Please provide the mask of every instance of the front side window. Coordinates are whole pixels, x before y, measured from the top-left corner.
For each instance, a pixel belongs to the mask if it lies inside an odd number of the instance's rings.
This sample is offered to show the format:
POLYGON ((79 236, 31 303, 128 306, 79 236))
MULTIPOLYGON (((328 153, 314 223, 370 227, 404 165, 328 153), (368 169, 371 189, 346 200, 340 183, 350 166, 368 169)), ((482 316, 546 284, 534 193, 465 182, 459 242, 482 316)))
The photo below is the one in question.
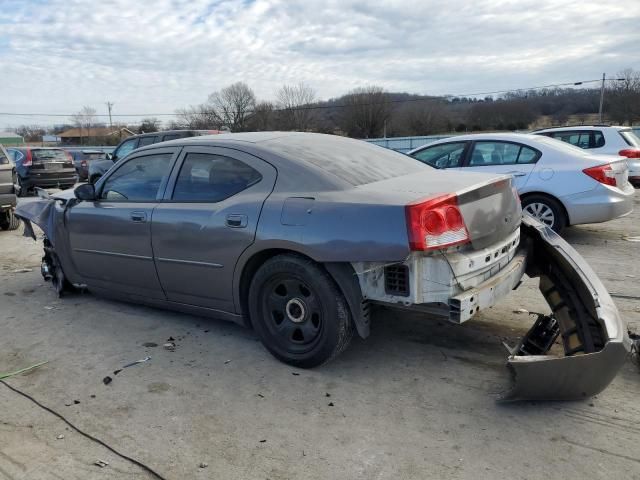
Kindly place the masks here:
POLYGON ((171 153, 150 155, 134 158, 128 161, 119 168, 106 180, 101 193, 101 199, 112 201, 129 201, 146 202, 155 201, 160 187, 163 182, 169 175, 172 155, 171 153))
POLYGON ((139 148, 144 146, 153 144, 157 142, 157 136, 150 136, 146 137, 141 137, 139 141, 139 148))
POLYGON ((124 142, 114 153, 114 158, 120 159, 125 157, 127 155, 133 150, 135 149, 138 139, 132 139, 124 142))
POLYGON ((491 166, 502 165, 525 164, 535 163, 539 157, 539 153, 535 150, 520 144, 505 142, 479 141, 474 144, 469 166, 491 166))
POLYGON ((464 151, 466 147, 466 142, 455 142, 431 146, 412 154, 413 157, 435 168, 451 168, 460 167, 464 151))
POLYGON ((178 134, 168 134, 163 137, 163 141, 168 141, 180 138, 180 135, 178 134))
POLYGON ((188 153, 182 166, 177 180, 172 199, 176 201, 199 202, 219 202, 236 194, 259 182, 262 177, 259 172, 241 161, 228 157, 214 154, 188 153))

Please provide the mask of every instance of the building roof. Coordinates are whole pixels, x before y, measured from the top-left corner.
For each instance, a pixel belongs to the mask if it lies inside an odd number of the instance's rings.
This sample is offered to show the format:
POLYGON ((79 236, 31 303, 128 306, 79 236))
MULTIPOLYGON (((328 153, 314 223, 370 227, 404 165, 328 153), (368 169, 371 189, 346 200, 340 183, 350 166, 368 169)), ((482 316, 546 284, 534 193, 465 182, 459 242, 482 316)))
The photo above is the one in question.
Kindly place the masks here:
POLYGON ((123 132, 133 135, 133 132, 126 128, 122 127, 93 127, 88 129, 84 128, 73 128, 65 131, 59 134, 59 137, 64 138, 89 137, 101 137, 114 135, 123 132))

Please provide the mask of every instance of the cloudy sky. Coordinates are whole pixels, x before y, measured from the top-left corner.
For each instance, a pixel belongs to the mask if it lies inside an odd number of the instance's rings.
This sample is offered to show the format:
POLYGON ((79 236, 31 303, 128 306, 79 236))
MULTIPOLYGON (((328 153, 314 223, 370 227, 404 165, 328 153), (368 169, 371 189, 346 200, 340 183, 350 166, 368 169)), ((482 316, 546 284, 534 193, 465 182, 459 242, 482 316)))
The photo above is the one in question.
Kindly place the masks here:
MULTIPOLYGON (((464 94, 598 78, 604 71, 611 75, 625 68, 640 69, 640 0, 601 1, 520 0, 511 2, 496 1, 420 0, 407 1, 297 0, 1 0, 0 5, 0 112, 72 113, 87 104, 106 114, 106 100, 115 102, 114 113, 146 114, 172 112, 177 108, 203 102, 210 93, 238 80, 248 83, 261 99, 273 99, 277 87, 303 81, 314 88, 319 98, 331 98, 359 86, 376 84, 389 90, 429 94, 464 94)), ((26 123, 54 123, 65 119, 0 116, 0 128, 26 123)))

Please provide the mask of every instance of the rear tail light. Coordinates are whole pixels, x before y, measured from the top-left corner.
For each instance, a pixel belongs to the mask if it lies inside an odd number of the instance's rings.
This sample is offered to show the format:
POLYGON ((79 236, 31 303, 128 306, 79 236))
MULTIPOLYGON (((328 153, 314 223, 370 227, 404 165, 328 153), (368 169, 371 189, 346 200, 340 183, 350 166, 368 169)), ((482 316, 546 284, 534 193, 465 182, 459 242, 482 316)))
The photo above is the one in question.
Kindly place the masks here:
POLYGON ((610 164, 606 164, 589 168, 583 170, 583 174, 584 173, 599 182, 606 185, 613 186, 617 186, 617 182, 610 164))
POLYGON ((410 249, 416 251, 424 251, 443 248, 467 243, 470 241, 468 232, 461 213, 456 195, 446 195, 405 205, 405 211, 410 249))
POLYGON ((618 152, 619 155, 628 158, 640 158, 640 149, 623 149, 618 152))
POLYGON ((87 166, 87 162, 86 160, 82 160, 80 164, 81 164, 82 167, 86 167, 87 166))
POLYGON ((24 161, 22 163, 23 166, 28 167, 32 166, 33 161, 32 158, 32 154, 30 149, 27 149, 24 161))

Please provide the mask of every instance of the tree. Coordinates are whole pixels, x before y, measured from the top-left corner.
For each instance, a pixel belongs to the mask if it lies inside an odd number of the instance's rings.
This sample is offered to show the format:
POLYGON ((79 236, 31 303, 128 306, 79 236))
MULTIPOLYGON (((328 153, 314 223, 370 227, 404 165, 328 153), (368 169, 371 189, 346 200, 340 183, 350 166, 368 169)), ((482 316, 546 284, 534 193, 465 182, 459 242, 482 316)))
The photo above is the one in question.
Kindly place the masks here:
POLYGON ((38 142, 42 141, 42 136, 46 134, 46 130, 42 127, 37 125, 23 125, 14 129, 15 133, 23 137, 25 141, 30 142, 38 142))
POLYGON ((447 113, 445 104, 439 99, 426 99, 423 101, 418 101, 407 104, 404 110, 405 121, 409 135, 429 135, 446 131, 449 118, 447 113))
POLYGON ((169 129, 220 129, 222 125, 222 120, 211 106, 206 104, 196 105, 176 110, 176 119, 169 123, 169 129))
POLYGON ((609 92, 605 92, 605 100, 609 105, 608 109, 610 115, 616 123, 622 124, 627 123, 631 126, 635 120, 640 119, 640 71, 635 71, 632 69, 627 69, 617 74, 617 78, 621 78, 622 80, 613 82, 609 92))
POLYGON ((351 91, 339 100, 346 106, 343 109, 341 119, 342 128, 349 136, 361 138, 372 138, 382 136, 385 124, 389 119, 391 115, 391 105, 389 96, 381 87, 375 86, 366 86, 368 87, 357 88, 351 91))
POLYGON ((248 85, 242 82, 237 82, 231 85, 211 94, 208 99, 208 104, 222 121, 222 124, 230 128, 233 132, 246 130, 246 122, 249 115, 255 107, 256 99, 254 92, 248 85))
POLYGON ((301 82, 296 85, 284 85, 276 92, 276 103, 279 110, 280 128, 287 130, 294 130, 305 131, 310 128, 313 118, 312 102, 314 102, 316 95, 312 87, 301 82))
POLYGON ((274 107, 273 103, 264 101, 256 104, 253 113, 248 120, 247 125, 250 130, 261 131, 273 130, 274 116, 274 107))
POLYGON ((84 106, 81 110, 71 116, 71 120, 76 127, 80 129, 80 136, 81 144, 83 144, 83 137, 91 137, 91 129, 95 123, 96 114, 96 110, 89 106, 84 106), (83 129, 85 134, 83 136, 83 129))
POLYGON ((139 134, 146 133, 156 132, 160 130, 161 123, 159 119, 155 118, 144 118, 141 123, 137 129, 139 134))

